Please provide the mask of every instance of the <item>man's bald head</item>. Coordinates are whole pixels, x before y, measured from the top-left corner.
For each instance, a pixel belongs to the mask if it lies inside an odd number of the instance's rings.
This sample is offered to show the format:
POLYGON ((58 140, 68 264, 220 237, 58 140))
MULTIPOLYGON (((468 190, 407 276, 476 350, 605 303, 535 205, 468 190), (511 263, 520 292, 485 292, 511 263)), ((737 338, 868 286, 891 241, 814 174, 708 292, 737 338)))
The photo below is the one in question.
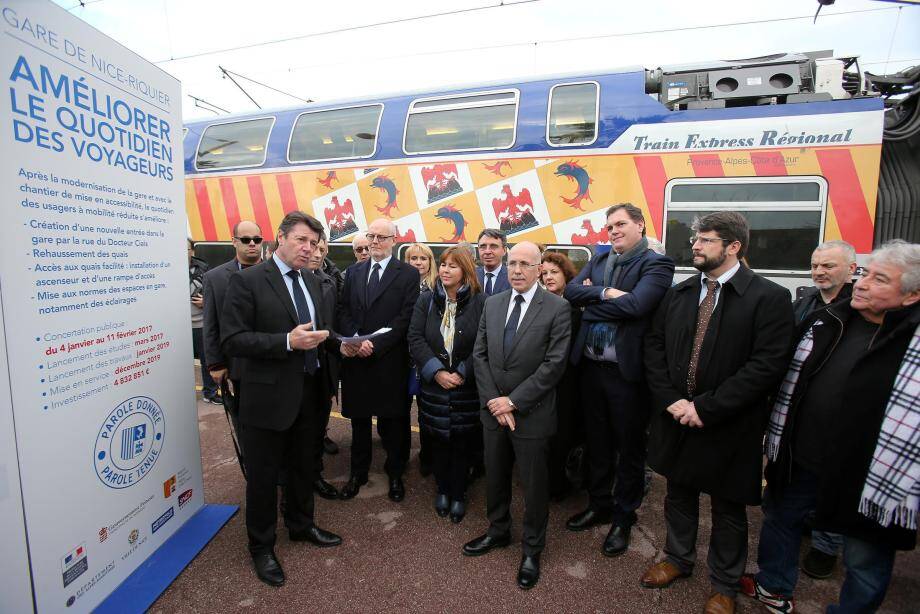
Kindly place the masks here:
POLYGON ((247 220, 241 220, 232 228, 232 241, 236 254, 236 258, 241 264, 248 265, 258 263, 261 258, 261 250, 262 234, 259 226, 255 222, 247 220))
POLYGON ((513 289, 520 293, 524 293, 531 289, 539 278, 539 267, 541 260, 541 253, 537 245, 531 242, 525 241, 515 245, 509 252, 508 261, 508 273, 509 281, 513 289))
POLYGON ((372 222, 368 228, 367 237, 369 242, 371 258, 376 262, 380 261, 391 255, 395 242, 396 228, 392 221, 386 218, 378 218, 372 222))

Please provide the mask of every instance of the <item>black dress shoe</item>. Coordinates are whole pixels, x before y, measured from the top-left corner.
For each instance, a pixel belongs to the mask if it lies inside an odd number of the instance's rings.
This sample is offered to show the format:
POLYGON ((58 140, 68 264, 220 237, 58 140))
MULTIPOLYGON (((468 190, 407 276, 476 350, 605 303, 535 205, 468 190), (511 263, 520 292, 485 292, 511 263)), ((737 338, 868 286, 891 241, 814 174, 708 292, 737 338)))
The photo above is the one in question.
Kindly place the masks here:
POLYGON ((390 479, 389 484, 388 498, 394 502, 401 502, 405 497, 405 488, 402 479, 398 477, 390 479))
POLYGON ((314 525, 307 529, 299 532, 289 531, 289 539, 294 542, 309 542, 319 547, 332 547, 340 545, 343 542, 341 537, 333 533, 320 528, 314 525))
POLYGON ((258 554, 253 556, 253 562, 257 576, 261 581, 271 586, 278 587, 282 586, 285 581, 285 575, 273 552, 264 554, 258 554))
POLYGON ((523 555, 521 561, 517 578, 518 585, 521 589, 528 590, 534 587, 538 582, 540 575, 540 555, 529 556, 523 555))
POLYGON ((599 512, 589 508, 582 512, 571 517, 566 523, 566 528, 571 531, 578 532, 586 530, 594 526, 609 523, 611 520, 611 514, 608 512, 599 512))
POLYGON ((451 503, 450 512, 450 519, 452 523, 456 524, 460 523, 463 519, 465 515, 466 510, 464 501, 460 500, 456 500, 451 503))
POLYGON ((469 556, 477 556, 485 554, 494 549, 506 547, 511 543, 510 534, 498 537, 493 537, 487 534, 485 534, 467 543, 463 546, 463 554, 469 556))
POLYGON ((441 494, 437 494, 434 505, 437 515, 442 518, 447 516, 449 512, 450 503, 447 495, 441 494))
POLYGON ((622 554, 628 549, 630 534, 630 527, 624 527, 614 524, 611 528, 603 543, 602 552, 605 556, 612 557, 622 554))
POLYGON ((323 443, 324 453, 330 455, 336 455, 339 451, 339 447, 337 443, 327 436, 324 436, 323 443))
POLYGON ((352 475, 340 492, 340 498, 343 500, 349 500, 355 497, 359 492, 361 486, 366 485, 369 479, 365 476, 360 477, 352 475))
POLYGON ((313 482, 313 488, 314 492, 324 499, 333 500, 338 499, 340 495, 339 491, 331 484, 321 477, 313 482))

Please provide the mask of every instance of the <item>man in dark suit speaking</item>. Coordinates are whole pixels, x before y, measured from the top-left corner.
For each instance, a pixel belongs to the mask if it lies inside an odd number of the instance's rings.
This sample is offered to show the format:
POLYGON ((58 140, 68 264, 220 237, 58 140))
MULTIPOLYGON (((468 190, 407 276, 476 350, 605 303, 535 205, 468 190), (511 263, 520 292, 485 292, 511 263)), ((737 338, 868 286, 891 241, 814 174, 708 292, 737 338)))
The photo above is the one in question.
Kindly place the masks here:
POLYGON ((274 554, 278 475, 283 465, 286 475, 286 495, 285 521, 291 541, 308 541, 320 546, 335 546, 341 543, 340 537, 314 525, 313 471, 315 414, 331 397, 333 388, 325 349, 339 351, 327 332, 332 323, 324 320, 320 282, 314 275, 305 274, 308 261, 323 232, 321 224, 315 218, 295 210, 284 217, 278 229, 278 247, 271 259, 241 271, 231 277, 222 314, 222 345, 224 353, 237 361, 241 382, 239 413, 248 479, 246 489, 246 520, 250 551, 258 578, 273 587, 284 584, 284 574, 274 554))
POLYGON ((487 533, 467 543, 463 548, 464 555, 476 556, 510 544, 511 473, 515 457, 518 463, 524 488, 523 554, 517 580, 520 588, 529 589, 536 585, 540 571, 540 555, 545 544, 548 515, 548 440, 556 431, 555 388, 564 371, 570 338, 570 307, 567 301, 544 290, 537 285, 541 255, 535 243, 521 242, 510 251, 508 266, 511 289, 487 299, 479 326, 473 357, 482 410, 487 486, 487 513, 490 523, 487 533))

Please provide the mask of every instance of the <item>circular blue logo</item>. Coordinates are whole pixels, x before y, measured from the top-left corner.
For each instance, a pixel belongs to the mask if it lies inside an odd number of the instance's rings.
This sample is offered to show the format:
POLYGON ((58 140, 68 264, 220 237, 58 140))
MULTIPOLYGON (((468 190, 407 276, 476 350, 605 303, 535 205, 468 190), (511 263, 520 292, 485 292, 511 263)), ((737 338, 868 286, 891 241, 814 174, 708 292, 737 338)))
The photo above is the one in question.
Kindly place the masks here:
POLYGON ((165 438, 165 413, 153 399, 143 396, 137 396, 128 399, 121 403, 109 414, 101 427, 95 443, 94 459, 96 475, 108 487, 118 489, 128 488, 143 479, 151 470, 160 456, 165 438))

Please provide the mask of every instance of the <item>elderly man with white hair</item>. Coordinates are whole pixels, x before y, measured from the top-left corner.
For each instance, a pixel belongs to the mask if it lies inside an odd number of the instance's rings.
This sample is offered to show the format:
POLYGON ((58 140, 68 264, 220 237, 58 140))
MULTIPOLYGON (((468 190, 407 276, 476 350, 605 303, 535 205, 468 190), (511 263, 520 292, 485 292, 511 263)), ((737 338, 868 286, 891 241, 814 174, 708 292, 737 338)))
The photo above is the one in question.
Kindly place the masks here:
POLYGON ((920 245, 895 240, 872 252, 865 274, 854 285, 852 297, 815 312, 804 321, 795 352, 772 409, 766 437, 767 487, 763 500, 764 519, 758 550, 759 573, 742 578, 742 591, 767 606, 771 612, 793 612, 792 594, 797 581, 797 561, 804 519, 814 513, 817 527, 843 534, 846 574, 839 596, 839 606, 830 606, 827 612, 872 612, 881 606, 891 577, 896 551, 915 548, 920 497, 920 257, 920 245))

